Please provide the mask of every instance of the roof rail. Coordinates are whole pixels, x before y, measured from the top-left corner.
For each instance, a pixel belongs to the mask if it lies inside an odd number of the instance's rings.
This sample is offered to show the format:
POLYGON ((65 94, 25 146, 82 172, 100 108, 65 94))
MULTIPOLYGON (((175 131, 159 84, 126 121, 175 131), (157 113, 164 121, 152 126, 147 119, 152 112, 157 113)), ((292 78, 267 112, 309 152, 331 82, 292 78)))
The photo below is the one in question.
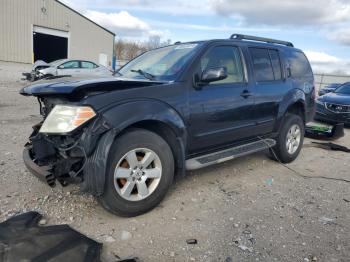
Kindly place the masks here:
POLYGON ((234 34, 232 35, 231 35, 230 39, 241 40, 248 40, 262 42, 270 43, 275 44, 286 45, 284 46, 294 47, 294 45, 290 42, 278 40, 266 38, 253 36, 238 34, 234 34))

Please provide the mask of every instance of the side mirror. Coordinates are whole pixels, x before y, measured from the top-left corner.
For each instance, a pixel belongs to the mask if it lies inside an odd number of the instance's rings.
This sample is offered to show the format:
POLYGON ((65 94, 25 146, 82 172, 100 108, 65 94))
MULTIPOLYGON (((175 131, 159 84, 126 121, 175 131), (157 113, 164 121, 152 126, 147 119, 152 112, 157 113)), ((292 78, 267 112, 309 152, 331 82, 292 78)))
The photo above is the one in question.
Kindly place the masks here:
POLYGON ((218 67, 216 68, 211 68, 207 69, 202 73, 200 81, 203 83, 208 83, 222 80, 227 78, 228 74, 227 73, 227 68, 225 67, 218 67))

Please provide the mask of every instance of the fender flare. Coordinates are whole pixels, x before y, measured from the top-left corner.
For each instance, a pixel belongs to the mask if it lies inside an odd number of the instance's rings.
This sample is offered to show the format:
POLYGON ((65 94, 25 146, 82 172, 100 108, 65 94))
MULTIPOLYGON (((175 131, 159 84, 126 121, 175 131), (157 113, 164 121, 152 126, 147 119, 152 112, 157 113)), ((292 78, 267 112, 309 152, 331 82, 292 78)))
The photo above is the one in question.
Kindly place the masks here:
POLYGON ((187 133, 185 124, 182 118, 178 112, 173 108, 165 103, 155 100, 138 100, 136 101, 132 101, 115 106, 106 110, 102 113, 104 117, 111 126, 116 129, 120 132, 126 128, 136 123, 143 121, 152 120, 162 122, 172 128, 175 133, 177 137, 181 137, 186 141, 187 137, 187 133))
POLYGON ((305 103, 306 97, 305 99, 305 94, 302 90, 298 89, 294 90, 290 92, 285 96, 280 104, 278 112, 276 124, 275 129, 278 132, 280 130, 281 126, 283 123, 283 119, 286 113, 290 107, 297 103, 303 104, 304 112, 305 115, 305 103))

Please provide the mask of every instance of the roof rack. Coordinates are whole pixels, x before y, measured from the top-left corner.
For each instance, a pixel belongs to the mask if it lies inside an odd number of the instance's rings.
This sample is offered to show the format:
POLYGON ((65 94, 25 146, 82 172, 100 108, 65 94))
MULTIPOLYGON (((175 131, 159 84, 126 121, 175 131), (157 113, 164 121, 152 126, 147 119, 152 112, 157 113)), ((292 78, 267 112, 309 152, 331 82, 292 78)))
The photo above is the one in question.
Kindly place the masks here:
POLYGON ((284 46, 294 47, 294 45, 290 42, 278 40, 266 38, 253 36, 238 34, 234 34, 232 35, 231 35, 230 39, 241 40, 248 40, 262 42, 270 43, 275 44, 286 45, 284 46))

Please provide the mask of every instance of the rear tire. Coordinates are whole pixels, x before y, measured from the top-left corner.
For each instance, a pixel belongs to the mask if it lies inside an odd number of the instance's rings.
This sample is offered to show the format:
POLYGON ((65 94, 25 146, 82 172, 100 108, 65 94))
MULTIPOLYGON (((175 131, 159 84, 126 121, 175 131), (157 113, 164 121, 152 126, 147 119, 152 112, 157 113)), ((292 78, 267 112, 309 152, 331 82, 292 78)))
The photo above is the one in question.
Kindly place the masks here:
POLYGON ((129 217, 140 215, 156 207, 163 199, 172 183, 174 175, 174 160, 172 150, 163 138, 156 134, 147 130, 141 129, 133 129, 116 139, 111 148, 109 156, 107 170, 104 194, 98 199, 104 208, 113 213, 120 216, 129 217), (151 163, 148 159, 154 159, 151 163))
POLYGON ((298 156, 302 148, 304 139, 305 129, 304 122, 301 116, 293 114, 287 114, 284 120, 279 134, 276 141, 276 144, 270 151, 271 158, 277 161, 284 163, 289 163, 295 160, 298 156))

